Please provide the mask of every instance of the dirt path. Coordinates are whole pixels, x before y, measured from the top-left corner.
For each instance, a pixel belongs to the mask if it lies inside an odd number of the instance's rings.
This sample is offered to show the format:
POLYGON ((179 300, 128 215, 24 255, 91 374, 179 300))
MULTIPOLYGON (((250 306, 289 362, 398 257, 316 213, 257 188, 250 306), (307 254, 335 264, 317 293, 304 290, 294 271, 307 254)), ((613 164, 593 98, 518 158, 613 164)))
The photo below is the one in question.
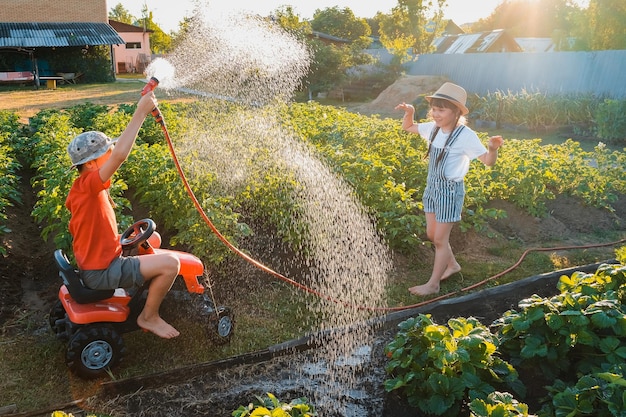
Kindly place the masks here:
POLYGON ((19 317, 18 311, 23 311, 26 306, 29 314, 46 316, 56 291, 51 286, 55 285, 58 278, 52 256, 54 250, 53 245, 46 242, 40 236, 40 228, 31 217, 31 212, 35 203, 35 196, 30 186, 31 170, 24 169, 17 174, 21 177, 19 192, 21 196, 22 202, 9 208, 7 214, 7 226, 12 232, 0 236, 1 243, 6 248, 8 253, 0 265, 0 327, 9 321, 19 317))

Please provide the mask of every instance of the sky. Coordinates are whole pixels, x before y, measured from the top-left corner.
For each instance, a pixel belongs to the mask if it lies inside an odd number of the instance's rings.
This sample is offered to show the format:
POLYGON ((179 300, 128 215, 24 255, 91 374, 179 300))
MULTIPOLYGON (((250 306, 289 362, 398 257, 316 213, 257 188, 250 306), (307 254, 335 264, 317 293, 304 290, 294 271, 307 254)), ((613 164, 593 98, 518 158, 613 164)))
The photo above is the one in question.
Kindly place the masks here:
MULTIPOLYGON (((196 1, 220 12, 245 11, 256 13, 264 16, 268 15, 277 8, 287 4, 293 6, 294 12, 304 19, 311 19, 316 9, 321 9, 337 6, 341 8, 348 7, 352 10, 356 17, 365 18, 373 17, 378 11, 388 13, 397 4, 398 0, 107 0, 107 10, 113 9, 120 2, 134 17, 141 17, 141 9, 145 3, 153 15, 153 21, 167 33, 178 30, 178 23, 186 16, 192 15, 196 1)), ((487 17, 503 0, 447 0, 448 5, 444 10, 444 17, 452 20, 459 25, 476 21, 481 18, 487 17)))

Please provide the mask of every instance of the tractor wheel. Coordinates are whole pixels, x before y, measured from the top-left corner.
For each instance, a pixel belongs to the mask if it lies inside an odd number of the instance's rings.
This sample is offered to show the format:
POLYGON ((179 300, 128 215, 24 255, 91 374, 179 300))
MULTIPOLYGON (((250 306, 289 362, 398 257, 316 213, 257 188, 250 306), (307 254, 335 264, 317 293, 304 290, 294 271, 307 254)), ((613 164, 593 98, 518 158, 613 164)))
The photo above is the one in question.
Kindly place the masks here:
POLYGON ((60 320, 67 320, 66 312, 60 300, 57 299, 54 304, 50 311, 49 316, 49 324, 51 328, 54 332, 56 336, 62 340, 67 341, 69 337, 66 330, 66 326, 64 322, 60 322, 60 320))
POLYGON ((212 341, 220 345, 228 343, 233 334, 234 324, 234 320, 232 312, 227 307, 219 307, 213 313, 208 316, 208 323, 207 332, 212 341))
POLYGON ((84 378, 89 379, 95 378, 103 376, 120 361, 125 352, 125 347, 122 337, 112 327, 104 325, 87 325, 79 329, 71 338, 69 342, 66 354, 66 363, 69 368, 78 375, 84 378))

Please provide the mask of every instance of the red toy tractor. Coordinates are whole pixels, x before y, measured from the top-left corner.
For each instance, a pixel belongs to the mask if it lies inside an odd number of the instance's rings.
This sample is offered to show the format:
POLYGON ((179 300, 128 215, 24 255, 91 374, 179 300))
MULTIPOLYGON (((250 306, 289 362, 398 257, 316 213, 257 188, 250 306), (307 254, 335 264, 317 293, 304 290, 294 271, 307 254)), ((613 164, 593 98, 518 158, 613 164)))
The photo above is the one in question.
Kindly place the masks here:
MULTIPOLYGON (((68 342, 66 354, 66 364, 70 369, 83 378, 94 378, 103 376, 120 361, 126 350, 121 334, 139 329, 136 320, 145 302, 145 292, 149 290, 149 283, 132 293, 124 289, 98 290, 89 289, 83 283, 77 271, 69 262, 61 249, 55 251, 54 256, 63 284, 60 288, 57 300, 50 313, 49 322, 52 329, 60 339, 68 342)), ((167 251, 176 254, 180 261, 180 273, 187 291, 183 293, 207 320, 207 332, 216 343, 227 343, 232 335, 234 323, 230 309, 223 307, 217 308, 199 280, 204 272, 204 267, 200 259, 188 253, 160 248, 160 239, 155 231, 157 225, 150 219, 145 219, 135 223, 122 234, 120 240, 125 254, 134 253, 141 255, 167 251)))

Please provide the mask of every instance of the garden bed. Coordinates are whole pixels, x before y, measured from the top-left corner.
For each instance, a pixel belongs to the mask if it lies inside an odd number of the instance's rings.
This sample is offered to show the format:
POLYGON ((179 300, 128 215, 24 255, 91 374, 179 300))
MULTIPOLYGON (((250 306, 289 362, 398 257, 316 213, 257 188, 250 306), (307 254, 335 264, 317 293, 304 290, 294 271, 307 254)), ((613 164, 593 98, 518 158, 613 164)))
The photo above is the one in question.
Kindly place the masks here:
MULTIPOLYGON (((534 276, 508 284, 490 288, 464 296, 442 300, 419 307, 390 313, 379 323, 373 343, 364 345, 343 361, 343 365, 355 369, 356 381, 345 385, 336 398, 326 398, 327 404, 315 404, 314 400, 324 389, 324 374, 329 367, 315 355, 315 349, 323 345, 324 336, 315 335, 282 343, 261 351, 213 362, 202 363, 161 373, 122 380, 110 381, 103 384, 101 394, 88 400, 89 408, 108 411, 114 415, 141 416, 185 415, 190 417, 199 416, 227 416, 239 406, 255 400, 255 396, 270 391, 285 402, 305 396, 315 405, 320 415, 327 416, 393 417, 411 415, 420 416, 419 412, 408 405, 404 399, 395 393, 385 393, 382 387, 385 376, 384 368, 387 360, 383 351, 394 336, 399 322, 419 314, 431 314, 435 322, 444 324, 451 317, 475 317, 487 326, 509 309, 516 309, 519 301, 534 294, 547 298, 558 293, 556 285, 560 277, 578 271, 593 273, 600 264, 592 264, 534 276), (341 403, 341 413, 333 409, 341 403)), ((527 398, 526 402, 533 403, 533 398, 527 398)))

